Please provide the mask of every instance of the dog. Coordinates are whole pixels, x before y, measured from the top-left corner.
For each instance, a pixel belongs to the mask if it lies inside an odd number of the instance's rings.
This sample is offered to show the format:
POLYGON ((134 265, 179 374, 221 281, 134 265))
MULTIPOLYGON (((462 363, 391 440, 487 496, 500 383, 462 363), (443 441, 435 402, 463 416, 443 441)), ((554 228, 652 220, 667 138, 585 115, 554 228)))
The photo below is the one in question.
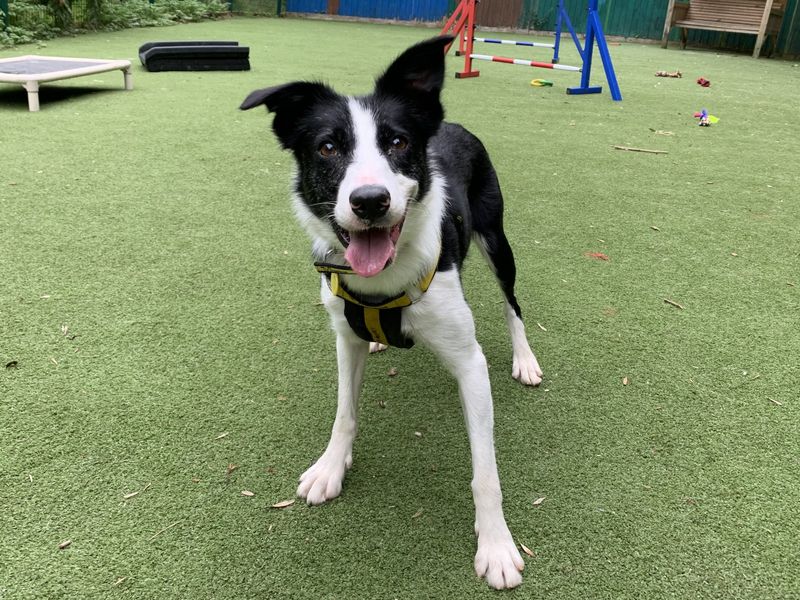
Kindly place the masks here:
POLYGON ((446 122, 440 98, 444 77, 445 53, 454 39, 444 35, 414 45, 401 54, 376 81, 373 93, 362 96, 342 96, 321 82, 298 81, 251 92, 240 106, 244 111, 264 104, 273 115, 273 131, 283 148, 292 152, 296 162, 293 202, 298 219, 311 238, 321 282, 321 296, 336 335, 338 374, 338 406, 329 443, 320 458, 300 477, 297 495, 313 506, 339 496, 346 470, 351 467, 361 383, 369 351, 389 345, 408 347, 417 342, 430 348, 457 380, 471 447, 477 545, 474 569, 492 588, 512 588, 521 584, 524 563, 505 521, 493 439, 493 406, 486 359, 476 339, 472 314, 462 291, 460 270, 473 241, 494 271, 505 297, 505 316, 510 332, 513 355, 512 376, 525 385, 539 385, 543 374, 530 347, 514 292, 516 269, 512 251, 503 229, 503 199, 495 170, 482 143, 462 126, 446 122))

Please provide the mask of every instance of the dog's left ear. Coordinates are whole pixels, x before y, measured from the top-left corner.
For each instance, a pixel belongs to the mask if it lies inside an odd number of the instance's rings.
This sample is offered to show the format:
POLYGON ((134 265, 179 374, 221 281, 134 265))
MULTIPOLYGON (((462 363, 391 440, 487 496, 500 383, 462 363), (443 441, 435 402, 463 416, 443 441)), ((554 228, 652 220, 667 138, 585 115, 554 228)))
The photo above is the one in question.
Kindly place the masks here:
POLYGON ((336 97, 335 91, 323 84, 316 82, 297 81, 291 83, 263 89, 256 90, 249 94, 240 106, 241 110, 248 110, 263 104, 271 112, 276 113, 273 122, 273 129, 284 149, 293 149, 299 139, 299 133, 297 125, 302 116, 307 113, 315 103, 329 101, 336 97))
POLYGON ((445 60, 445 50, 452 42, 454 38, 450 36, 440 36, 419 43, 411 47, 401 54, 388 68, 384 74, 376 80, 376 92, 419 101, 438 103, 439 95, 443 85, 445 60))

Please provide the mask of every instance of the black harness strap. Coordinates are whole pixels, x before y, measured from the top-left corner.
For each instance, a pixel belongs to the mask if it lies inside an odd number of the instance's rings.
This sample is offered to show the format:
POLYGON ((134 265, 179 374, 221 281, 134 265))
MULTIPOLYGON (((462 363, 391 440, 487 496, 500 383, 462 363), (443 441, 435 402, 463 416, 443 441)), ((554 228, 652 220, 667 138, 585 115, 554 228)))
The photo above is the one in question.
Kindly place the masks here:
POLYGON ((351 329, 361 338, 367 341, 380 343, 400 348, 411 348, 414 344, 413 339, 402 334, 401 327, 402 308, 380 309, 365 307, 344 299, 345 304, 344 312, 351 329))
MULTIPOLYGON (((393 297, 374 299, 376 298, 361 297, 347 289, 340 280, 339 275, 355 273, 349 267, 319 262, 314 264, 318 271, 326 276, 333 294, 344 300, 344 313, 350 327, 359 337, 367 341, 408 349, 414 345, 414 340, 401 332, 402 309, 412 304, 414 300, 405 292, 393 297)), ((436 266, 417 284, 420 291, 424 293, 428 288, 435 274, 436 266)))

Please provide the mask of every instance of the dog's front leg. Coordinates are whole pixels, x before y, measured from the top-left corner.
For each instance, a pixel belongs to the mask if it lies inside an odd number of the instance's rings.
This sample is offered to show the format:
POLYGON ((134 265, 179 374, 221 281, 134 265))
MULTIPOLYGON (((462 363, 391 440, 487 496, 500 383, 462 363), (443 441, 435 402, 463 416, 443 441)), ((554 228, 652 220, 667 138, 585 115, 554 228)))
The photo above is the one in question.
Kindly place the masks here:
POLYGON ((524 564, 507 526, 502 509, 502 494, 497 470, 493 437, 493 410, 487 363, 478 343, 474 343, 468 354, 458 361, 458 382, 468 433, 472 457, 473 469, 472 489, 476 511, 475 530, 478 537, 478 546, 474 564, 478 575, 486 578, 487 584, 498 589, 518 587, 522 580, 520 571, 524 568, 524 564))
POLYGON ((524 564, 506 523, 502 508, 502 496, 496 462, 493 438, 493 408, 487 362, 476 338, 472 314, 464 298, 457 271, 438 273, 433 283, 422 301, 408 308, 408 324, 412 334, 434 351, 457 380, 469 438, 473 469, 472 488, 475 506, 475 529, 479 541, 474 563, 476 573, 492 587, 500 589, 517 587, 522 581, 521 572, 524 564))
POLYGON ((475 506, 475 530, 478 537, 478 546, 474 563, 477 576, 485 577, 488 584, 497 589, 518 587, 522 580, 520 571, 524 568, 524 563, 517 549, 506 523, 502 508, 502 494, 497 470, 493 437, 493 410, 487 363, 479 345, 473 338, 471 343, 460 348, 457 354, 450 352, 451 369, 457 378, 469 439, 473 469, 472 489, 475 506))
POLYGON ((352 465, 352 448, 357 429, 358 402, 369 344, 349 333, 337 333, 338 391, 338 406, 330 440, 325 451, 316 462, 301 476, 297 495, 306 499, 308 504, 317 505, 336 497, 340 494, 345 473, 352 465))

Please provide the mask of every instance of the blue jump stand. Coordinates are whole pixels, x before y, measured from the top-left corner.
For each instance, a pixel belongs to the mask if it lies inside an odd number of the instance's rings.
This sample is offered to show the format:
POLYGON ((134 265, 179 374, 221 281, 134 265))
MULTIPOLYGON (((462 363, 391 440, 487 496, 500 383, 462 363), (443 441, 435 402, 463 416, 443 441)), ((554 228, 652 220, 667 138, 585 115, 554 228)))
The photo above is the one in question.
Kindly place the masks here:
POLYGON ((558 63, 562 28, 565 24, 582 59, 582 66, 580 86, 567 88, 567 93, 573 95, 600 93, 603 87, 589 85, 593 52, 596 43, 603 65, 611 96, 614 101, 622 101, 622 96, 617 81, 609 50, 603 31, 597 8, 599 0, 589 0, 588 13, 584 45, 582 46, 566 11, 564 7, 564 0, 559 0, 556 26, 553 63, 558 63))

